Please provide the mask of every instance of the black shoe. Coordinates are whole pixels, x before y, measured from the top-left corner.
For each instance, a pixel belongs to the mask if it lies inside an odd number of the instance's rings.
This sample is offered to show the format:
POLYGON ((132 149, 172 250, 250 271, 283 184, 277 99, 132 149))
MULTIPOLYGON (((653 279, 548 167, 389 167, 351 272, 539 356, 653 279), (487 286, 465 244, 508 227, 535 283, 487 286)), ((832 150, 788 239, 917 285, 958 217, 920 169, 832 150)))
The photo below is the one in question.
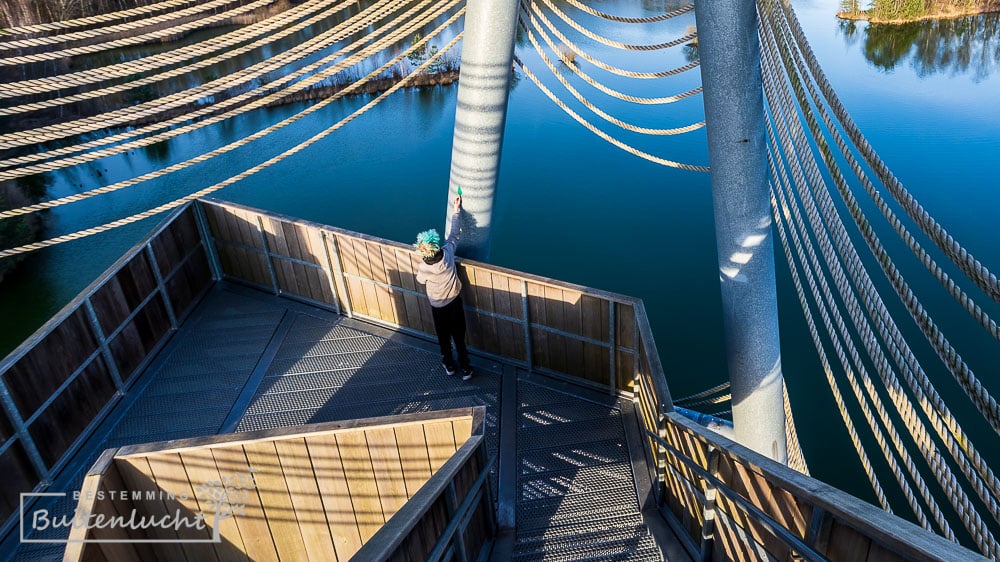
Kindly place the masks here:
POLYGON ((450 376, 455 375, 456 371, 454 366, 450 366, 445 363, 441 363, 444 368, 447 375, 450 376))
POLYGON ((462 380, 467 381, 471 379, 473 375, 473 370, 471 366, 467 366, 462 368, 462 380))

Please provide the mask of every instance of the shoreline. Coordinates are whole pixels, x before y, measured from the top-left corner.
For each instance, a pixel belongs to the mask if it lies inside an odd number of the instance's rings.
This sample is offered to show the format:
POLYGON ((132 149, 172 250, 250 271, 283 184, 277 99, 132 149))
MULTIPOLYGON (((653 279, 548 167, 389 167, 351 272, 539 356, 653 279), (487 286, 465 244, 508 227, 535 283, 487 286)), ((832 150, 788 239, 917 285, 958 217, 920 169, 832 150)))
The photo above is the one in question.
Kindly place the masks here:
POLYGON ((883 19, 870 17, 867 11, 849 12, 841 11, 836 13, 836 17, 841 20, 850 21, 866 21, 872 24, 897 25, 932 20, 942 20, 951 19, 996 13, 1000 13, 1000 3, 984 8, 980 7, 965 9, 957 9, 953 11, 946 11, 923 15, 918 17, 910 18, 883 19))

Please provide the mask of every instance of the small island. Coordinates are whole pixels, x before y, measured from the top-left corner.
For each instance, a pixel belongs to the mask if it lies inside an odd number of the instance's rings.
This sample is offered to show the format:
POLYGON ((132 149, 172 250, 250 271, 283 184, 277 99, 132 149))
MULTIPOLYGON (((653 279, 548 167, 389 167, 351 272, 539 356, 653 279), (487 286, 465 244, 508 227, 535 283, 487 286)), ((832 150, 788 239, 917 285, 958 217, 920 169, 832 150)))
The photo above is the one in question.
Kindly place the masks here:
POLYGON ((837 18, 854 21, 867 21, 880 24, 900 24, 918 21, 956 18, 1000 11, 1000 0, 872 0, 869 9, 862 9, 859 0, 845 0, 841 5, 842 10, 837 13, 837 18))

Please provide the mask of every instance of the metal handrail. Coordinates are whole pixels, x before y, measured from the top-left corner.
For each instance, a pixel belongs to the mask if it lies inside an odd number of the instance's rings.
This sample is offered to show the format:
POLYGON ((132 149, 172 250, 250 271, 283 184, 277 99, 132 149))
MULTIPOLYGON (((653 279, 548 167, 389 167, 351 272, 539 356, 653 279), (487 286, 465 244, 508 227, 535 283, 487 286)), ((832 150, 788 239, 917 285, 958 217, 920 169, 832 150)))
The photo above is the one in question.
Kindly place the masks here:
POLYGON ((707 482, 760 523, 807 560, 818 562, 826 562, 828 559, 819 553, 790 531, 748 500, 730 488, 714 475, 699 465, 682 452, 653 432, 646 430, 645 432, 663 447, 672 453, 690 469, 707 482))

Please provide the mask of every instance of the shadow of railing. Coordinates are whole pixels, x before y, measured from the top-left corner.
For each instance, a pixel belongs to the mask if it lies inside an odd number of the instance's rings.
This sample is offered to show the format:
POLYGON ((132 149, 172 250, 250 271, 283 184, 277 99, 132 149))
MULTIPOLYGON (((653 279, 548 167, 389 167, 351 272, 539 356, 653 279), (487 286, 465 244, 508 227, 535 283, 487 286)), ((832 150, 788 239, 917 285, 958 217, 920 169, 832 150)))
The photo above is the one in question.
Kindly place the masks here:
POLYGON ((75 462, 75 454, 131 387, 141 373, 213 283, 211 268, 195 207, 190 204, 176 211, 0 363, 0 439, 0 470, 5 475, 0 488, 0 535, 8 537, 18 522, 17 511, 35 504, 37 494, 45 491, 69 463, 75 462), (29 493, 21 506, 19 495, 29 493))
MULTIPOLYGON (((675 413, 642 301, 469 260, 459 261, 468 325, 468 344, 475 352, 528 370, 633 400, 656 503, 689 553, 722 559, 798 556, 850 557, 871 550, 918 558, 927 554, 971 557, 975 555, 850 496, 748 451, 675 413), (834 502, 809 491, 819 487, 837 498, 834 502), (845 551, 842 539, 850 539, 857 550, 845 551)), ((218 201, 200 201, 225 278, 430 340, 435 339, 429 302, 414 278, 420 259, 410 246, 218 201)))

